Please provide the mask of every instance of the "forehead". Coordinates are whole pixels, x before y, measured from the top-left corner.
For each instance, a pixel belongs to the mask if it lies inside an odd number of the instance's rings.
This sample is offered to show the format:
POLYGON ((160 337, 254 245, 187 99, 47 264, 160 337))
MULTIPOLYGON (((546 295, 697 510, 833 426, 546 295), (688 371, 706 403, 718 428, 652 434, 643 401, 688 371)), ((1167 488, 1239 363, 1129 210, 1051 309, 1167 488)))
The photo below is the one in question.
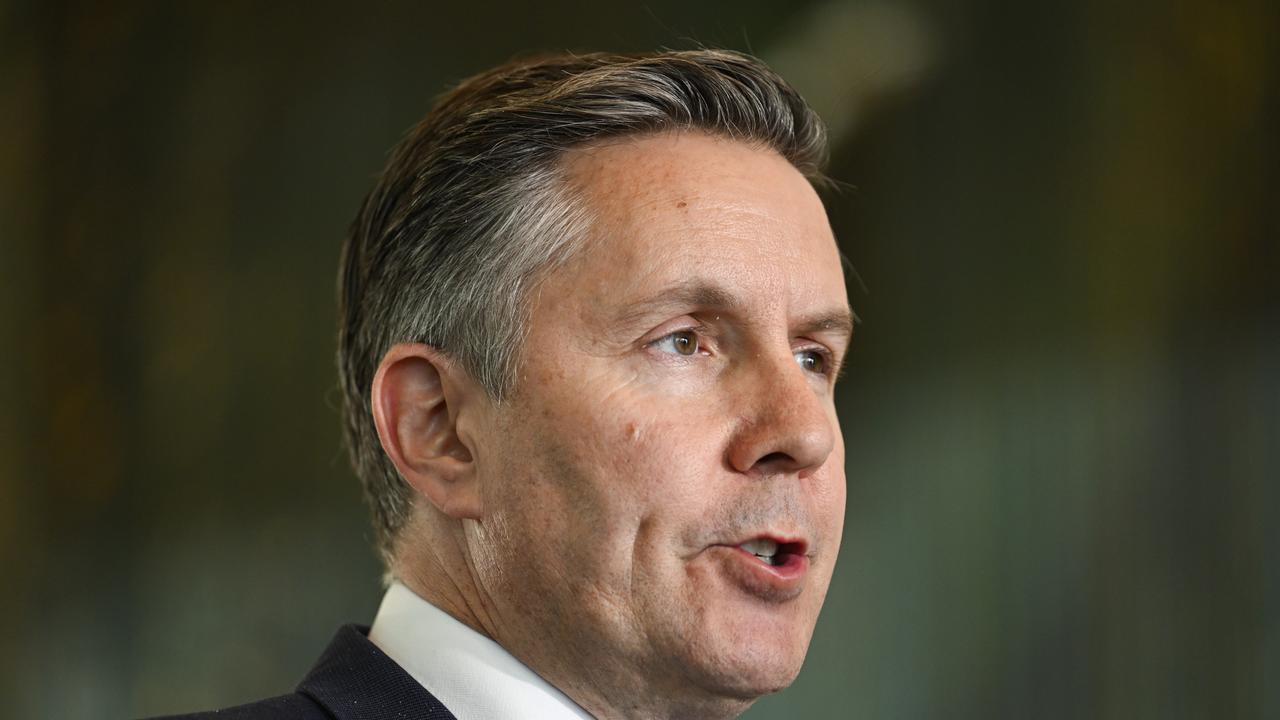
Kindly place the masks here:
POLYGON ((585 203, 593 222, 589 239, 565 274, 573 277, 574 293, 597 307, 605 307, 660 285, 693 279, 708 280, 730 288, 750 300, 799 305, 845 305, 845 292, 839 256, 821 201, 807 180, 786 160, 770 149, 693 132, 628 138, 573 151, 566 160, 570 185, 585 203))

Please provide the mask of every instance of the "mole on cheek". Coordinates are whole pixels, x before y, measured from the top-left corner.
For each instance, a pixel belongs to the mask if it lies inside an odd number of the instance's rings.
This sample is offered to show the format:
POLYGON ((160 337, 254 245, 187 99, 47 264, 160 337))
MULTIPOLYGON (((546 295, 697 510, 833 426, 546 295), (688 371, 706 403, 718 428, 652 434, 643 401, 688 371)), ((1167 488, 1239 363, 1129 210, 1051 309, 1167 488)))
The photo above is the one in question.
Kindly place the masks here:
POLYGON ((628 422, 625 427, 627 439, 632 442, 637 442, 640 438, 641 432, 636 423, 632 422, 628 422))
POLYGON ((683 208, 687 207, 687 202, 682 200, 677 202, 676 207, 679 208, 683 208))

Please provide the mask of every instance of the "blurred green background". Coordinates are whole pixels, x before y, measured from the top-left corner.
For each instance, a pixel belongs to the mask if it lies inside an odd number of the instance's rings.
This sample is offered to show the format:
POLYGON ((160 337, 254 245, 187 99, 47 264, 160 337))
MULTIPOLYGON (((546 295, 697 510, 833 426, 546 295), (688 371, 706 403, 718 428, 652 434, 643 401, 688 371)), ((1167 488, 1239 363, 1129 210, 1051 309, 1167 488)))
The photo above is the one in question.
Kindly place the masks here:
POLYGON ((852 298, 863 320, 840 396, 848 453, 849 502, 842 558, 805 670, 791 690, 759 702, 747 718, 1280 718, 1280 570, 1276 480, 1280 475, 1280 145, 1280 12, 1271 0, 1040 3, 988 0, 648 3, 644 4, 0 2, 0 612, 0 695, 14 718, 109 718, 223 706, 289 690, 341 623, 370 621, 380 596, 371 529, 339 441, 334 351, 334 278, 339 241, 389 147, 449 83, 517 54, 546 49, 634 50, 707 44, 755 51, 789 77, 829 120, 835 141, 831 173, 849 186, 827 200, 837 234, 868 289, 852 298))

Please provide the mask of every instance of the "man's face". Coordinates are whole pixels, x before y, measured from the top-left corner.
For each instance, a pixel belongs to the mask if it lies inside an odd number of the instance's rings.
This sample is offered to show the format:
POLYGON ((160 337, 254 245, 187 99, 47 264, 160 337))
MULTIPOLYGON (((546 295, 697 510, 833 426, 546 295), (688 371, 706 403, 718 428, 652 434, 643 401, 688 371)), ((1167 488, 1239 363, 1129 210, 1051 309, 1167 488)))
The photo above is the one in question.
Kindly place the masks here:
POLYGON ((848 344, 849 314, 840 260, 821 202, 801 174, 774 152, 694 133, 629 139, 574 152, 569 173, 596 217, 590 240, 572 262, 550 274, 534 300, 520 378, 510 402, 495 408, 472 438, 484 505, 483 518, 467 528, 475 570, 501 643, 554 683, 605 688, 641 687, 697 702, 712 697, 741 703, 788 685, 800 669, 837 558, 845 500, 843 446, 833 401, 834 374, 848 344))

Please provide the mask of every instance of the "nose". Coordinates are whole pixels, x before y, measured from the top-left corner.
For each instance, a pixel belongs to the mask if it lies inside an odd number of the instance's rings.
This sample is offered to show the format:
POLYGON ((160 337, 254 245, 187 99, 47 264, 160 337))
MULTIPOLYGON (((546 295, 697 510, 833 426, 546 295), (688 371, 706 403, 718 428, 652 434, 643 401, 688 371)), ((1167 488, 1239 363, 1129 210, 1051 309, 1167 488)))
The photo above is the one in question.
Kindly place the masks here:
POLYGON ((822 394, 815 382, 789 355, 742 378, 742 419, 729 447, 728 462, 737 472, 763 476, 789 474, 806 477, 823 465, 834 449, 836 430, 828 410, 829 397, 822 394))

